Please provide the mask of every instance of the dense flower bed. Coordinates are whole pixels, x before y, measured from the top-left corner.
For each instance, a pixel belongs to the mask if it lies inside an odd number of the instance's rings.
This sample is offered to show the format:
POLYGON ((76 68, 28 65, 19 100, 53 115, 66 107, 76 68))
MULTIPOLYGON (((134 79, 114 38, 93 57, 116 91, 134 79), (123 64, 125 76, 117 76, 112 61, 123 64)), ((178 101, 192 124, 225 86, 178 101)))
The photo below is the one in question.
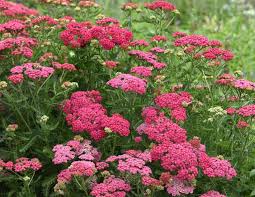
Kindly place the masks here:
POLYGON ((0 169, 1 195, 48 196, 54 193, 65 196, 91 196, 99 197, 130 196, 197 196, 206 197, 245 196, 251 191, 242 188, 242 184, 249 184, 251 179, 244 178, 251 169, 250 158, 254 157, 253 139, 255 109, 254 100, 255 83, 244 79, 241 73, 231 73, 226 65, 234 58, 234 54, 219 41, 210 39, 205 36, 183 32, 173 32, 171 22, 179 13, 175 5, 163 0, 158 0, 142 5, 128 2, 121 7, 127 17, 122 21, 100 14, 101 6, 93 1, 50 0, 40 2, 42 6, 62 11, 60 17, 39 14, 40 13, 21 4, 0 0, 0 57, 1 61, 0 76, 0 88, 1 144, 0 169), (141 22, 149 25, 153 33, 136 32, 136 28, 141 22), (61 16, 70 11, 74 16, 61 16))

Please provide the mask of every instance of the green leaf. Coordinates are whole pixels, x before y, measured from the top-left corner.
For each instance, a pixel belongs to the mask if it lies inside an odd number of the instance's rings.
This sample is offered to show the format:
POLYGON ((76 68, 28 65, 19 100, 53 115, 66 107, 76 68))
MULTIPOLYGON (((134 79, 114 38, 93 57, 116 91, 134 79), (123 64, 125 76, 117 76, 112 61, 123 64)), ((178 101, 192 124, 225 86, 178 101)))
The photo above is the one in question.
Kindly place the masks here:
POLYGON ((251 192, 250 196, 255 196, 255 189, 251 192))
POLYGON ((253 169, 252 171, 251 169, 250 176, 250 177, 255 176, 255 169, 253 169))
POLYGON ((21 150, 20 148, 20 152, 22 152, 22 153, 27 151, 36 141, 36 140, 38 137, 38 135, 37 135, 32 138, 30 140, 21 150))

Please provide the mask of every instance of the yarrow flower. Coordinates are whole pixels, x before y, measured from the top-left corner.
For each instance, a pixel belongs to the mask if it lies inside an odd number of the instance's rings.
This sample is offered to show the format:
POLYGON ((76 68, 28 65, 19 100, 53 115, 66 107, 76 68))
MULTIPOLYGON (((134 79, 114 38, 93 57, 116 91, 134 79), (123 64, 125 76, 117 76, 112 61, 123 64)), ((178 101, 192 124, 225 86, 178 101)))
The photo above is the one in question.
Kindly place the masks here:
POLYGON ((22 4, 20 4, 8 1, 2 0, 1 0, 0 4, 2 4, 4 5, 0 7, 1 11, 3 14, 3 15, 11 17, 26 16, 34 16, 38 15, 38 11, 33 9, 30 9, 22 4))
POLYGON ((0 167, 2 167, 4 169, 12 171, 19 173, 23 173, 29 170, 37 171, 41 169, 42 168, 42 164, 40 162, 37 158, 30 159, 28 158, 23 157, 16 159, 16 162, 14 163, 11 161, 5 162, 2 160, 0 160, 0 167))
POLYGON ((226 180, 230 180, 237 175, 237 174, 235 170, 228 161, 217 157, 202 157, 204 158, 200 158, 200 163, 203 173, 209 177, 222 177, 228 179, 226 180))
POLYGON ((95 184, 92 188, 91 195, 97 197, 103 197, 107 196, 116 197, 125 197, 127 192, 129 192, 131 189, 130 185, 123 180, 115 177, 116 176, 110 176, 101 183, 99 183, 95 184))
POLYGON ((144 77, 148 77, 152 75, 152 72, 153 68, 141 66, 136 66, 138 67, 133 67, 131 70, 132 73, 135 73, 140 76, 144 77))
POLYGON ((184 104, 189 105, 192 101, 192 97, 189 93, 185 92, 180 92, 182 93, 168 93, 160 95, 157 98, 156 96, 155 102, 157 105, 158 106, 162 108, 167 108, 171 110, 171 114, 172 118, 178 121, 185 121, 187 117, 186 115, 186 111, 184 107, 184 104))
POLYGON ((183 129, 166 117, 163 113, 159 113, 155 108, 151 107, 146 107, 143 111, 142 115, 145 122, 140 125, 137 129, 138 133, 141 134, 146 134, 150 140, 151 140, 155 141, 159 143, 163 143, 165 141, 170 141, 174 143, 181 143, 186 141, 186 130, 183 129))
POLYGON ((246 105, 242 107, 237 110, 237 114, 242 116, 243 117, 251 117, 255 116, 255 104, 249 104, 251 105, 246 105))
POLYGON ((150 52, 146 52, 138 50, 133 50, 129 52, 129 55, 137 57, 137 58, 146 62, 152 65, 154 68, 161 69, 167 66, 165 65, 167 64, 157 61, 158 57, 154 54, 150 52))
POLYGON ((59 144, 54 146, 53 150, 54 154, 53 163, 56 164, 61 164, 66 163, 72 161, 72 162, 68 168, 61 171, 58 175, 58 182, 69 182, 71 181, 73 176, 92 176, 96 171, 96 165, 97 161, 101 158, 101 153, 95 148, 91 145, 91 141, 87 140, 79 139, 81 140, 73 140, 69 141, 65 144, 59 144), (78 159, 78 161, 73 161, 74 159, 78 159))
POLYGON ((205 58, 210 60, 214 59, 218 59, 222 60, 221 59, 225 61, 229 61, 233 59, 234 55, 230 51, 219 48, 210 48, 203 52, 204 59, 205 58))
POLYGON ((66 63, 62 64, 57 62, 53 62, 52 64, 54 68, 59 69, 71 71, 76 71, 77 70, 75 66, 72 64, 66 63))
POLYGON ((119 88, 123 90, 125 92, 132 92, 140 94, 145 94, 146 92, 147 82, 144 80, 137 77, 133 76, 129 74, 121 74, 119 75, 107 82, 107 86, 108 85, 114 88, 119 88))
POLYGON ((19 32, 25 29, 26 27, 23 21, 19 20, 15 20, 15 19, 2 24, 0 24, 0 33, 7 32, 19 32))
POLYGON ((147 8, 151 10, 161 9, 167 11, 172 11, 176 10, 176 7, 172 4, 164 0, 156 0, 151 3, 145 3, 145 8, 147 8))
POLYGON ((94 39, 99 41, 99 44, 106 50, 110 50, 117 46, 125 47, 128 46, 133 37, 132 32, 126 29, 122 28, 117 25, 106 25, 106 24, 114 22, 115 23, 118 21, 108 18, 104 18, 106 19, 99 20, 98 23, 103 24, 104 24, 104 26, 92 26, 91 23, 85 22, 77 23, 79 22, 72 22, 67 25, 66 30, 62 31, 60 35, 61 40, 63 41, 65 45, 70 46, 75 48, 80 47, 84 47, 94 39))
POLYGON ((158 42, 163 41, 163 42, 167 41, 167 37, 160 35, 156 35, 152 37, 151 40, 152 42, 155 41, 153 42, 157 41, 158 42))
POLYGON ((146 163, 151 162, 151 159, 150 152, 148 151, 143 152, 135 150, 127 150, 125 154, 116 156, 111 156, 105 160, 107 161, 105 162, 111 163, 117 161, 118 161, 118 164, 117 169, 121 172, 125 172, 133 174, 139 174, 142 176, 148 176, 152 173, 151 169, 147 166, 146 167, 146 163))
POLYGON ((119 62, 113 61, 106 61, 102 64, 111 69, 112 69, 116 67, 118 67, 116 66, 120 63, 119 62))
POLYGON ((225 197, 227 196, 223 195, 216 191, 210 190, 212 191, 208 191, 207 193, 200 195, 200 197, 225 197))
POLYGON ((133 47, 140 46, 145 46, 145 47, 149 46, 149 43, 147 41, 143 40, 135 40, 131 42, 130 45, 131 46, 135 46, 133 47))
POLYGON ((106 115, 106 110, 100 103, 102 99, 98 91, 79 91, 72 94, 69 100, 65 101, 64 105, 63 110, 66 114, 66 120, 68 125, 72 126, 73 132, 88 132, 93 139, 98 141, 106 136, 105 129, 110 129, 112 133, 116 133, 122 136, 128 136, 130 132, 129 127, 130 125, 128 121, 123 118, 120 114, 113 114, 111 117, 106 115))
POLYGON ((21 83, 23 81, 24 77, 24 75, 31 79, 35 80, 49 77, 54 71, 54 69, 50 67, 44 67, 37 63, 26 63, 20 66, 16 66, 14 67, 10 70, 12 74, 7 78, 15 84, 21 83))

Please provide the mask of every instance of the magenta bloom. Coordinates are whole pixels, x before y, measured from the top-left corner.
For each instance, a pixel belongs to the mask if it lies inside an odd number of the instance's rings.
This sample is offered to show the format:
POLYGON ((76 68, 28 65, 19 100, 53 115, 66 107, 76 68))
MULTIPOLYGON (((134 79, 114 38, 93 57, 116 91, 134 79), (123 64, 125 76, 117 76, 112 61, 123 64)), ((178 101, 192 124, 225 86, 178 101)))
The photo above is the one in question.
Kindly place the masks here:
POLYGON ((140 76, 144 77, 148 77, 152 75, 152 68, 148 67, 140 66, 136 66, 138 67, 133 67, 131 70, 132 73, 135 73, 140 76))
POLYGON ((131 189, 130 185, 123 180, 118 178, 113 177, 115 176, 110 176, 110 177, 106 179, 101 183, 98 184, 98 183, 94 185, 90 194, 95 197, 104 197, 108 196, 115 197, 125 197, 127 192, 129 192, 131 189))
POLYGON ((107 86, 108 85, 114 88, 119 88, 123 90, 125 92, 132 92, 140 94, 145 94, 146 92, 147 85, 146 81, 137 77, 133 76, 129 74, 121 74, 107 82, 107 86))

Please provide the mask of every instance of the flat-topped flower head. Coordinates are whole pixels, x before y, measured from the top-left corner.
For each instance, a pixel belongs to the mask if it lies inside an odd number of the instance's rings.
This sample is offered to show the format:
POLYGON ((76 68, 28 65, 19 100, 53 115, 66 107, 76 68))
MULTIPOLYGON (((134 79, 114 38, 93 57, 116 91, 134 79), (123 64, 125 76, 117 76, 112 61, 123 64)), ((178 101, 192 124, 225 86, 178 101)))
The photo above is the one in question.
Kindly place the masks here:
POLYGON ((219 193, 219 192, 211 190, 212 191, 209 191, 204 194, 200 195, 200 197, 227 197, 224 195, 219 193))
POLYGON ((156 0, 151 3, 145 3, 144 7, 151 10, 155 10, 160 9, 166 11, 172 11, 176 10, 176 7, 172 4, 164 0, 156 0))
POLYGON ((130 185, 123 180, 114 176, 110 176, 101 183, 96 183, 92 188, 92 190, 90 194, 95 197, 104 197, 108 196, 115 197, 125 197, 127 192, 129 192, 131 189, 130 185))
POLYGON ((133 76, 129 74, 121 74, 119 75, 107 82, 107 86, 108 85, 114 88, 119 88, 123 90, 125 92, 132 92, 140 94, 144 94, 146 93, 146 89, 147 85, 146 81, 137 77, 133 76))

